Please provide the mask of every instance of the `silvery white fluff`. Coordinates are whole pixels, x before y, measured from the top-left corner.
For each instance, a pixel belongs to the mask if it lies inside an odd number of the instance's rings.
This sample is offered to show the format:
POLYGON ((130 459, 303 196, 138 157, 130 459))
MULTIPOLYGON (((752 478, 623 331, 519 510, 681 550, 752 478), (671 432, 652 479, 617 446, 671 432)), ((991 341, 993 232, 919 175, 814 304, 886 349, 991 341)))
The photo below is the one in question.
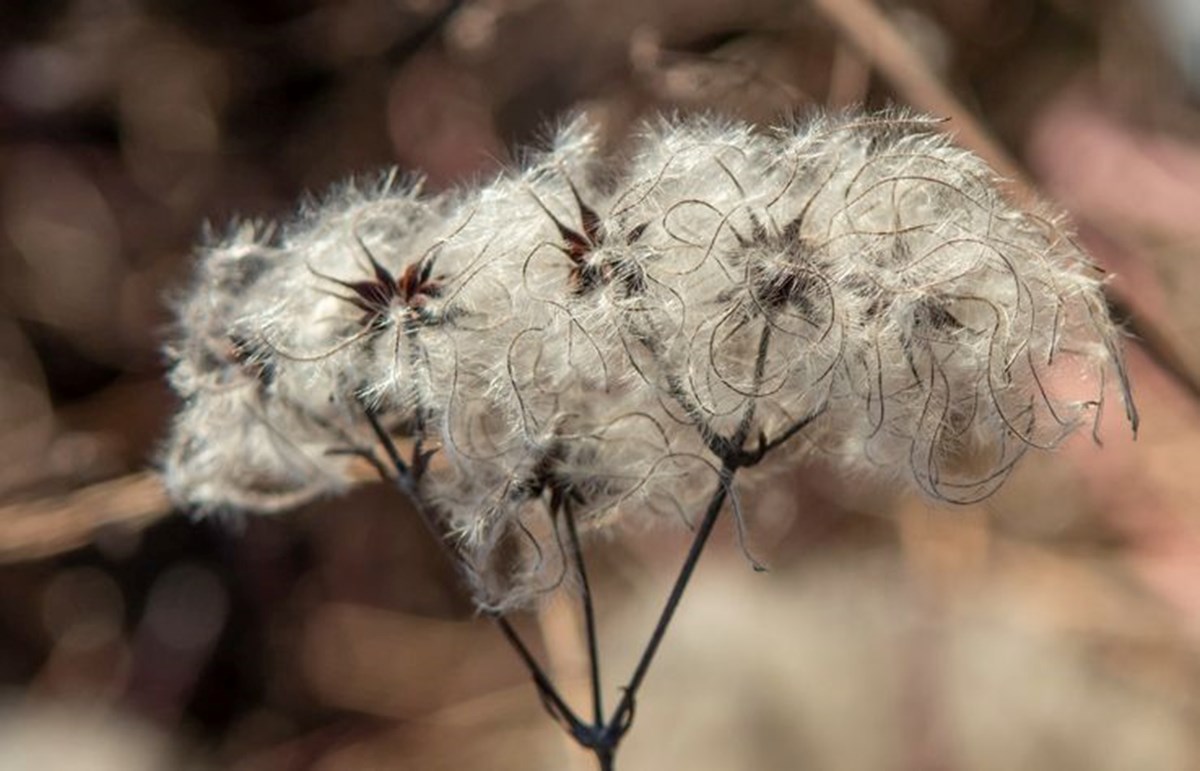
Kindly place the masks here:
POLYGON ((572 122, 525 169, 454 197, 428 196, 389 177, 371 185, 348 184, 280 230, 244 224, 201 248, 198 279, 180 303, 171 382, 185 399, 165 454, 165 477, 176 498, 200 509, 277 510, 343 486, 349 453, 373 446, 365 409, 395 434, 418 438, 439 453, 417 492, 454 540, 485 608, 516 606, 557 584, 564 572, 558 519, 546 504, 552 499, 584 525, 597 526, 623 516, 654 512, 689 519, 711 494, 721 464, 712 441, 748 424, 749 448, 796 434, 772 450, 764 468, 820 455, 847 470, 907 479, 933 499, 970 503, 991 494, 1026 450, 1051 448, 1099 408, 1114 373, 1136 427, 1114 326, 1103 303, 1100 274, 1047 213, 1015 209, 998 194, 989 168, 936 131, 930 119, 894 113, 838 116, 771 131, 706 118, 658 122, 645 128, 631 155, 619 162, 602 157, 584 120, 572 122))

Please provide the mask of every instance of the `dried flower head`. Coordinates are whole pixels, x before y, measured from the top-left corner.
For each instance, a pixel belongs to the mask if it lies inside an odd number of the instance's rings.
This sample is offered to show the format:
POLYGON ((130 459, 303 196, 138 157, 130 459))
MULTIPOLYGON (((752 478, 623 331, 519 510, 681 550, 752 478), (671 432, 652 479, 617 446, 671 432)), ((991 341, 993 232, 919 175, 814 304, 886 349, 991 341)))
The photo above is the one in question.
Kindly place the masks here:
POLYGON ((970 503, 993 493, 1028 449, 1050 449, 1100 409, 1109 376, 1117 376, 1130 420, 1136 425, 1115 329, 1101 295, 1102 277, 1050 213, 1018 209, 1002 198, 986 165, 939 134, 928 118, 899 114, 832 116, 772 131, 707 119, 661 121, 645 128, 631 156, 619 163, 602 158, 584 121, 573 122, 523 170, 452 198, 428 198, 390 178, 364 189, 349 185, 279 232, 248 226, 202 249, 198 280, 180 305, 172 381, 185 400, 166 454, 167 481, 179 499, 206 508, 276 509, 340 488, 346 452, 369 452, 373 424, 414 438, 445 457, 420 476, 415 492, 454 539, 485 607, 524 603, 567 575, 560 545, 564 517, 594 527, 629 514, 659 513, 688 520, 733 457, 762 459, 765 469, 821 455, 852 471, 908 480, 934 499, 970 503))

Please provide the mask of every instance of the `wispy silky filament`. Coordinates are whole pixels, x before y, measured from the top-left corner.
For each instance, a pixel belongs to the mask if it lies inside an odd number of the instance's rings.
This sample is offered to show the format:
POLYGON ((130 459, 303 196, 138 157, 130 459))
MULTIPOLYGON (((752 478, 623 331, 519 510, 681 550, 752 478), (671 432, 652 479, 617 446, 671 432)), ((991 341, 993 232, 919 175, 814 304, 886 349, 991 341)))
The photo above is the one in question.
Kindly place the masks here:
POLYGON ((365 187, 350 183, 282 229, 244 225, 202 247, 197 281, 180 302, 171 381, 185 399, 164 459, 168 484, 177 498, 202 509, 277 510, 342 487, 349 455, 373 446, 367 411, 390 432, 409 435, 444 457, 421 478, 419 491, 470 565, 481 605, 518 605, 557 583, 566 571, 546 501, 567 502, 579 523, 596 526, 623 516, 692 517, 718 475, 717 444, 743 425, 776 467, 820 455, 849 470, 909 480, 933 499, 967 503, 990 495, 1027 450, 1052 448, 1100 408, 1107 382, 1119 382, 1128 415, 1137 427, 1114 327, 1103 300, 1100 275, 1050 215, 1015 208, 1001 197, 985 164, 935 132, 930 120, 903 114, 833 116, 772 132, 711 120, 663 121, 645 128, 632 155, 618 162, 601 157, 585 124, 573 123, 523 171, 453 197, 427 196, 390 178, 365 187))

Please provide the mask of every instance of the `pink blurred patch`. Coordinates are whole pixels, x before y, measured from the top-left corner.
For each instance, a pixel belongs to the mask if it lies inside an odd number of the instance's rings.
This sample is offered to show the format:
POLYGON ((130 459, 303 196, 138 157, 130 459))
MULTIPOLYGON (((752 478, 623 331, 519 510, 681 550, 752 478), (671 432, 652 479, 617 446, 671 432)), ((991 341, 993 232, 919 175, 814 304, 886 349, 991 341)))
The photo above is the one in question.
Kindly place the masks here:
MULTIPOLYGON (((1049 195, 1069 208, 1078 226, 1082 243, 1103 266, 1117 274, 1110 289, 1132 306, 1140 317, 1160 325, 1171 320, 1167 294, 1150 256, 1153 247, 1165 241, 1187 242, 1200 236, 1200 151, 1178 140, 1134 126, 1106 111, 1097 97, 1075 87, 1045 108, 1031 129, 1026 160, 1049 195)), ((1081 436, 1064 447, 1064 457, 1074 462, 1108 524, 1127 541, 1128 563, 1149 591, 1187 616, 1187 624, 1200 635, 1200 519, 1194 505, 1200 498, 1200 474, 1195 473, 1200 456, 1200 407, 1179 382, 1159 368, 1135 343, 1129 342, 1129 366, 1143 420, 1139 439, 1134 442, 1114 399, 1107 405, 1100 429, 1105 444, 1099 448, 1081 436)))
POLYGON ((1141 230, 1162 230, 1189 235, 1200 234, 1200 151, 1190 144, 1122 122, 1081 89, 1069 91, 1044 109, 1031 129, 1026 159, 1048 193, 1087 220, 1108 223, 1116 229, 1141 230))

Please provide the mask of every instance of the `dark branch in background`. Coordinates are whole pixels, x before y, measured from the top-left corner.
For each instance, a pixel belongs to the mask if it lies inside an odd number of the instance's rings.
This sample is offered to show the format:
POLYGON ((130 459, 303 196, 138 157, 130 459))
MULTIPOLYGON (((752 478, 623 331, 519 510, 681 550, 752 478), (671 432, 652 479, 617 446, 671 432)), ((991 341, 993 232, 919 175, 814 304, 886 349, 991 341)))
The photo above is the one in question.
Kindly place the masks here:
POLYGON ((1128 302, 1105 287, 1105 298, 1108 311, 1121 327, 1128 332, 1156 365, 1173 379, 1194 399, 1200 402, 1200 380, 1190 369, 1163 332, 1156 325, 1141 317, 1128 302))
MULTIPOLYGON (((1000 173, 1002 190, 1021 204, 1036 202, 1041 196, 1022 168, 974 115, 950 90, 892 22, 871 0, 812 0, 812 5, 857 51, 864 60, 877 69, 910 104, 932 115, 949 119, 947 129, 954 132, 956 141, 981 156, 1000 173)), ((1176 348, 1151 320, 1139 313, 1134 304, 1118 295, 1109 284, 1101 288, 1111 312, 1134 336, 1153 361, 1158 365, 1194 398, 1200 401, 1200 377, 1189 370, 1176 348)))
POLYGON ((406 37, 392 45, 385 53, 384 58, 391 67, 398 67, 403 65, 414 55, 441 32, 445 25, 461 8, 466 0, 447 0, 439 10, 427 19, 406 37))

